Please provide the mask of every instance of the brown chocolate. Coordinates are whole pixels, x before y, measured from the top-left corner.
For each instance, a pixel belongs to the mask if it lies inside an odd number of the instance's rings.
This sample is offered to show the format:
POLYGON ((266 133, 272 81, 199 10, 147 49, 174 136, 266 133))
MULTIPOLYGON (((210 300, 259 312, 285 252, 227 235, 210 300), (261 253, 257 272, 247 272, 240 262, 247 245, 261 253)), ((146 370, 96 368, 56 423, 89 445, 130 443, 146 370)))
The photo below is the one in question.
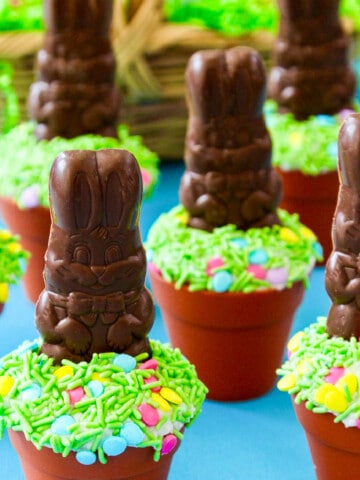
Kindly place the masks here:
POLYGON ((355 90, 355 75, 351 69, 348 57, 349 41, 341 26, 338 12, 339 0, 278 0, 280 15, 280 22, 278 35, 273 48, 273 60, 274 66, 270 73, 268 90, 269 96, 277 102, 280 112, 291 112, 299 120, 304 119, 311 115, 322 114, 334 114, 345 108, 350 107, 355 90))
POLYGON ((58 364, 64 357, 76 362, 90 359, 93 353, 111 351, 133 355, 150 350, 147 335, 154 320, 154 308, 152 299, 144 284, 146 269, 146 260, 139 229, 139 212, 142 193, 142 181, 139 167, 132 154, 122 150, 109 149, 96 151, 68 151, 60 154, 55 160, 51 169, 49 186, 52 223, 47 251, 45 257, 45 288, 39 298, 36 308, 36 325, 44 340, 42 351, 54 358, 58 364))
POLYGON ((186 72, 187 99, 189 114, 185 152, 186 170, 180 183, 180 200, 190 214, 189 226, 210 231, 217 227, 230 223, 234 224, 240 229, 255 227, 269 226, 279 222, 276 210, 281 197, 281 180, 271 166, 271 140, 265 125, 262 109, 266 93, 266 77, 265 68, 260 56, 255 50, 247 47, 237 47, 227 50, 210 50, 197 52, 190 58, 186 72))
POLYGON ((50 139, 56 136, 71 138, 79 135, 91 133, 107 136, 117 136, 117 129, 119 106, 119 98, 115 82, 115 74, 116 64, 109 38, 109 31, 112 13, 113 0, 44 0, 44 15, 46 30, 43 48, 38 52, 37 59, 38 81, 31 86, 29 97, 29 116, 38 123, 35 134, 38 139, 50 139))
POLYGON ((327 322, 327 330, 330 335, 348 338, 354 335, 359 338, 360 332, 360 263, 359 259, 360 249, 360 114, 352 114, 347 116, 340 130, 339 137, 339 172, 340 184, 337 204, 332 229, 333 251, 326 265, 326 289, 333 303, 330 309, 327 322))

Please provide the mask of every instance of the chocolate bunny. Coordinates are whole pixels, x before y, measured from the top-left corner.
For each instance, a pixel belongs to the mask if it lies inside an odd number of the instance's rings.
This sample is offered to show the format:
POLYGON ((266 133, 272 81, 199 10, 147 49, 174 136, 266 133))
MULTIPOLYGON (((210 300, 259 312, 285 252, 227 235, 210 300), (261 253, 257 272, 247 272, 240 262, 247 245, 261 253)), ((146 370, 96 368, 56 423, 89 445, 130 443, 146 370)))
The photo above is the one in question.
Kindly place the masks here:
POLYGON ((266 93, 266 79, 265 68, 259 54, 253 49, 246 47, 237 47, 226 50, 210 50, 197 52, 190 58, 186 71, 187 98, 189 113, 185 152, 186 171, 182 178, 180 188, 180 200, 190 214, 189 226, 209 230, 231 222, 241 229, 257 227, 279 223, 276 211, 281 195, 281 181, 277 174, 271 167, 271 141, 263 119, 262 108, 266 93))
POLYGON ((49 186, 52 223, 46 255, 44 272, 45 288, 39 298, 36 308, 36 326, 45 340, 41 350, 59 363, 64 357, 76 362, 90 359, 93 353, 111 351, 127 353, 133 355, 150 350, 147 334, 151 328, 154 317, 154 308, 152 299, 144 284, 146 269, 146 260, 139 229, 139 211, 142 192, 141 172, 135 159, 128 151, 109 149, 96 151, 68 151, 60 154, 55 160, 51 169, 49 186))
POLYGON ((280 112, 290 111, 298 119, 304 119, 311 115, 322 114, 334 114, 345 108, 350 107, 355 90, 355 76, 350 67, 348 56, 349 41, 341 26, 338 12, 339 0, 278 0, 280 12, 280 19, 279 32, 273 48, 273 60, 274 66, 270 72, 268 94, 278 103, 280 112))
POLYGON ((83 134, 90 133, 116 137, 119 105, 118 92, 114 85, 116 65, 109 38, 109 33, 112 11, 112 0, 44 0, 44 13, 46 28, 44 47, 38 52, 37 61, 38 81, 31 86, 29 97, 29 108, 30 116, 39 123, 34 131, 38 139, 50 139, 56 136, 69 138, 83 134))
POLYGON ((330 309, 327 322, 327 330, 330 335, 348 338, 353 335, 359 338, 360 332, 360 114, 351 114, 345 120, 340 130, 339 137, 339 168, 340 186, 332 230, 333 242, 333 251, 326 264, 326 289, 333 303, 330 309))

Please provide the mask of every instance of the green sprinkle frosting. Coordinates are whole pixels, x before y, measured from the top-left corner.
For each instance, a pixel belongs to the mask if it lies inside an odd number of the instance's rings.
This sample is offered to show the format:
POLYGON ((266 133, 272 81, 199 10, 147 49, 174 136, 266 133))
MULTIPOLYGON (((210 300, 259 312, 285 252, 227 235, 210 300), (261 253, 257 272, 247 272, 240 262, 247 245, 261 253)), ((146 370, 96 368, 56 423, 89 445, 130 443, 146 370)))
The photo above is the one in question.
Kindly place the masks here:
POLYGON ((360 427, 360 398, 359 394, 360 378, 360 343, 354 336, 347 340, 340 337, 330 337, 326 332, 326 317, 319 317, 318 321, 292 337, 288 343, 289 358, 277 372, 281 377, 278 383, 278 388, 295 396, 295 403, 305 402, 306 407, 316 413, 333 413, 335 423, 342 422, 348 427, 360 427))
POLYGON ((270 288, 280 289, 291 286, 295 281, 303 281, 305 285, 316 260, 322 260, 321 248, 316 237, 312 231, 300 223, 297 213, 292 215, 279 208, 278 213, 282 224, 271 227, 255 228, 245 231, 239 230, 233 225, 227 225, 216 229, 211 233, 186 226, 188 215, 183 206, 177 206, 167 213, 161 215, 151 228, 146 245, 150 269, 155 269, 166 281, 175 282, 176 289, 186 284, 191 291, 204 290, 239 292, 249 293, 259 289, 270 288))
POLYGON ((305 120, 297 121, 291 113, 280 114, 277 111, 275 102, 268 100, 265 106, 265 113, 266 123, 273 142, 273 154, 272 161, 273 165, 279 167, 283 170, 298 170, 307 175, 316 175, 337 169, 337 155, 338 151, 337 142, 340 127, 343 120, 350 110, 344 110, 337 115, 320 115, 312 116, 305 120))
POLYGON ((0 436, 9 428, 20 432, 39 449, 45 446, 65 456, 74 450, 81 464, 82 454, 95 456, 101 463, 106 463, 107 456, 123 453, 110 448, 111 444, 125 443, 129 446, 140 448, 149 446, 154 448, 154 459, 167 452, 166 437, 171 436, 173 442, 182 438, 182 429, 193 422, 200 412, 207 390, 197 377, 195 369, 182 355, 180 351, 156 341, 150 341, 152 352, 149 367, 144 364, 147 360, 142 354, 134 358, 113 353, 94 354, 90 363, 82 362, 76 364, 64 359, 61 366, 54 366, 52 359, 39 352, 42 340, 38 339, 32 342, 26 342, 0 360, 0 436), (134 364, 130 369, 116 363, 120 357, 131 358, 134 364), (131 428, 137 435, 130 437, 126 430, 131 428), (158 380, 149 387, 148 377, 158 380), (149 409, 156 418, 149 416, 149 409))
POLYGON ((6 300, 7 292, 2 291, 2 284, 14 284, 19 280, 23 273, 25 264, 23 263, 28 257, 28 253, 23 250, 18 242, 18 238, 12 235, 9 231, 0 229, 0 303, 4 303, 6 300))
POLYGON ((24 122, 0 137, 0 150, 2 154, 2 160, 0 164, 0 195, 12 198, 22 207, 26 207, 24 193, 29 189, 35 190, 38 198, 38 204, 47 207, 49 206, 48 191, 48 177, 52 163, 58 154, 66 150, 81 150, 85 149, 96 150, 106 148, 117 148, 129 150, 137 159, 143 174, 144 195, 150 195, 158 177, 158 166, 159 160, 157 154, 149 150, 142 142, 141 137, 130 135, 126 126, 122 125, 118 128, 119 139, 94 135, 85 135, 69 139, 57 137, 49 141, 37 141, 34 136, 34 124, 30 122, 24 122))

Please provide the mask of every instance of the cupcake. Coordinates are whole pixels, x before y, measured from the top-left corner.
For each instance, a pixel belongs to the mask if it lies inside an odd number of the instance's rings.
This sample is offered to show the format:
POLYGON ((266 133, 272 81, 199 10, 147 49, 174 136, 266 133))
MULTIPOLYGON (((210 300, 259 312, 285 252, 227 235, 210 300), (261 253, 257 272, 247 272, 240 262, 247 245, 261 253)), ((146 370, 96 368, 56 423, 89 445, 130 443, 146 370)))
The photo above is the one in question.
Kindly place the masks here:
POLYGON ((266 120, 274 143, 274 166, 279 169, 283 179, 284 193, 281 206, 290 212, 298 212, 301 221, 307 224, 317 235, 324 249, 324 260, 327 259, 332 249, 330 233, 330 227, 337 197, 338 179, 336 170, 337 156, 337 138, 340 126, 345 117, 354 108, 355 76, 351 68, 348 56, 349 50, 349 39, 341 25, 338 12, 339 0, 321 0, 292 2, 291 0, 278 0, 280 12, 280 22, 278 35, 273 48, 273 67, 269 76, 268 94, 273 101, 268 104, 266 120), (314 215, 314 211, 321 211, 321 215, 314 215))
POLYGON ((259 396, 272 388, 276 379, 275 370, 280 364, 295 311, 299 304, 315 261, 321 258, 321 249, 313 232, 299 222, 298 216, 277 208, 281 197, 281 179, 271 166, 271 141, 266 128, 262 111, 266 88, 265 68, 258 53, 249 47, 236 47, 228 50, 213 50, 197 52, 190 58, 186 72, 189 115, 185 155, 186 169, 180 184, 180 205, 159 217, 150 230, 147 241, 147 250, 151 285, 163 315, 172 344, 181 349, 187 358, 195 364, 200 377, 209 388, 209 398, 221 400, 239 400, 259 396))
POLYGON ((0 313, 2 312, 9 295, 9 286, 18 282, 22 275, 26 261, 28 257, 28 253, 23 250, 17 238, 13 236, 10 232, 4 229, 0 229, 0 313))
POLYGON ((125 150, 107 149, 96 151, 69 151, 61 153, 55 160, 51 169, 49 186, 52 221, 44 269, 45 286, 36 305, 35 322, 42 337, 26 342, 0 360, 0 430, 9 429, 10 438, 20 457, 26 480, 43 478, 72 479, 132 479, 166 480, 171 460, 183 437, 185 427, 191 423, 200 412, 207 390, 197 377, 195 369, 178 350, 147 337, 154 321, 154 305, 149 292, 145 287, 146 259, 139 231, 139 211, 142 192, 141 172, 134 156, 125 150))
POLYGON ((0 138, 0 147, 3 153, 3 160, 0 167, 0 210, 5 222, 13 233, 20 235, 22 244, 32 255, 24 279, 27 296, 35 302, 44 285, 42 275, 44 265, 43 260, 50 228, 50 219, 47 188, 51 164, 56 155, 65 150, 82 149, 124 148, 134 153, 140 160, 146 194, 150 194, 158 174, 158 156, 146 148, 139 137, 130 136, 126 126, 118 127, 119 97, 114 78, 116 65, 109 38, 109 29, 112 12, 112 0, 87 1, 86 9, 83 1, 44 0, 44 18, 46 26, 43 48, 37 54, 37 70, 38 80, 30 87, 29 100, 30 122, 21 124, 0 138))
POLYGON ((359 162, 360 144, 360 114, 351 114, 345 120, 339 132, 339 167, 340 185, 332 232, 334 248, 326 265, 325 283, 327 291, 332 301, 327 317, 323 317, 295 335, 288 344, 289 358, 278 371, 281 378, 278 383, 278 388, 291 394, 298 419, 305 430, 318 480, 338 480, 344 478, 356 478, 356 472, 360 466, 360 423, 359 396, 360 374, 359 364, 360 354, 360 318, 358 297, 359 293, 359 271, 358 258, 360 250, 358 224, 358 207, 360 196, 360 166, 359 162))

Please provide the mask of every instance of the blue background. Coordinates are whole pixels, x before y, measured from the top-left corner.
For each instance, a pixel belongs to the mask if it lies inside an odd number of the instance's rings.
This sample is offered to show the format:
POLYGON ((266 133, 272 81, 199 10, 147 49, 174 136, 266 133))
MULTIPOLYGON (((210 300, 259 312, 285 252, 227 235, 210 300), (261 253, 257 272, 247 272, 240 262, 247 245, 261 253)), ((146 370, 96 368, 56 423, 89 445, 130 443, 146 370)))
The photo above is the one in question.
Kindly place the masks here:
MULTIPOLYGON (((168 480, 316 480, 305 437, 295 418, 289 396, 274 389, 262 398, 244 402, 222 403, 206 400, 202 413, 191 427, 186 432, 181 446, 174 459, 168 480)), ((25 339, 32 339, 38 336, 33 322, 34 306, 25 297, 22 285, 11 287, 10 297, 0 318, 0 356, 4 355, 25 339)), ((160 213, 168 210, 178 203, 178 189, 180 177, 183 171, 183 164, 174 162, 161 165, 161 179, 151 199, 144 200, 141 215, 141 230, 145 239, 150 226, 160 213)), ((324 269, 317 266, 311 277, 310 286, 305 295, 304 300, 296 315, 293 327, 293 333, 314 321, 318 315, 326 315, 330 304, 324 288, 324 269)), ((0 443, 0 479, 13 480, 23 480, 20 464, 16 455, 10 445, 7 436, 0 443)), ((151 335, 152 338, 167 342, 167 337, 158 307, 156 319, 151 335)), ((321 215, 320 211, 313 215, 321 215)))

